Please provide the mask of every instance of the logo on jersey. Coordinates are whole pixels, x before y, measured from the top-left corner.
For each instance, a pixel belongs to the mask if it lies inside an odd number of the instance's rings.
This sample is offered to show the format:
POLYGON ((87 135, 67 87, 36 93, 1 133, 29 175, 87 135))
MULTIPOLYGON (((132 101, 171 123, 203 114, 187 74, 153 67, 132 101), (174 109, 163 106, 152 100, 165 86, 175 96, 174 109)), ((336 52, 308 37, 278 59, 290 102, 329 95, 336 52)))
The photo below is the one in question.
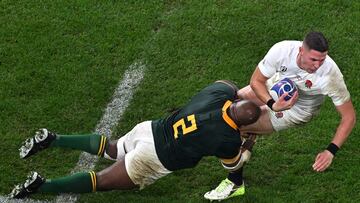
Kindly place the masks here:
POLYGON ((310 80, 306 80, 305 83, 305 87, 309 88, 309 90, 312 86, 313 85, 311 81, 310 80))
POLYGON ((282 118, 283 116, 283 112, 276 112, 275 115, 277 118, 282 118))
POLYGON ((287 67, 285 66, 281 66, 280 69, 281 72, 286 72, 287 71, 287 67))

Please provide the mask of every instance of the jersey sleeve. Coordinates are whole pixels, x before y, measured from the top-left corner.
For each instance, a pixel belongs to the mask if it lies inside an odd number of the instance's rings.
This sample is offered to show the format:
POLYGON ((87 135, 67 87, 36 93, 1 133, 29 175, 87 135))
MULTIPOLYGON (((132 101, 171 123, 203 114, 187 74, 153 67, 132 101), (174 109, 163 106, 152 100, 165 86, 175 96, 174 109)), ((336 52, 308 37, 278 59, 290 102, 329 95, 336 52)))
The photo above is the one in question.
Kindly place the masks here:
POLYGON ((237 88, 235 88, 231 85, 218 81, 204 89, 206 93, 212 95, 213 99, 216 100, 230 100, 232 101, 236 99, 237 97, 237 88))
POLYGON ((222 160, 227 160, 224 162, 231 162, 231 163, 235 162, 239 159, 240 155, 240 148, 241 144, 233 142, 226 142, 224 141, 219 147, 216 151, 216 152, 215 156, 222 160))
POLYGON ((269 78, 273 76, 276 72, 276 67, 278 67, 279 60, 281 53, 282 50, 281 49, 282 42, 279 42, 272 46, 263 59, 259 62, 258 66, 261 72, 265 77, 269 78))
POLYGON ((350 94, 348 90, 344 81, 343 76, 339 69, 335 63, 334 62, 331 71, 328 73, 327 78, 324 85, 324 93, 329 96, 332 100, 335 106, 338 106, 343 104, 349 100, 350 98, 350 94))

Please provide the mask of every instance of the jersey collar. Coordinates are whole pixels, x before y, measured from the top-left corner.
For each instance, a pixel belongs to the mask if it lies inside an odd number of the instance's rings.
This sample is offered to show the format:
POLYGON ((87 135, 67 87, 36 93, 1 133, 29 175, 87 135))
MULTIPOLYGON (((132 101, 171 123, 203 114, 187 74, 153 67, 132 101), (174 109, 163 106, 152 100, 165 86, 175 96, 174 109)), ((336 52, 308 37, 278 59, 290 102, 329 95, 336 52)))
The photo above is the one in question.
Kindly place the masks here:
POLYGON ((232 103, 230 100, 227 100, 222 108, 222 116, 225 122, 231 127, 235 130, 238 130, 238 128, 234 121, 233 121, 227 113, 227 109, 229 108, 232 103))

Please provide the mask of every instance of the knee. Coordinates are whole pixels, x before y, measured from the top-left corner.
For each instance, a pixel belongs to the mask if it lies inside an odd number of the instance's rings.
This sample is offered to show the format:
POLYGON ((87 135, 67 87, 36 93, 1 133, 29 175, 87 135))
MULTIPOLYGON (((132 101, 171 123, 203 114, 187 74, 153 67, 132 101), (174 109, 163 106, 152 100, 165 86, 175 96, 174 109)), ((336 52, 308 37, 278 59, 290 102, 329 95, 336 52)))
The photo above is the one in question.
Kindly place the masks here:
POLYGON ((97 172, 96 175, 96 183, 97 181, 96 191, 106 191, 114 189, 113 187, 112 189, 112 184, 110 180, 106 176, 106 172, 105 174, 102 170, 101 172, 97 172))
POLYGON ((96 173, 96 177, 97 185, 96 190, 99 191, 107 191, 117 189, 130 189, 137 188, 137 186, 133 183, 128 174, 126 168, 124 159, 116 162, 110 166, 96 173))
POLYGON ((113 140, 109 142, 108 141, 106 148, 106 153, 109 157, 110 155, 110 158, 115 159, 117 158, 117 140, 113 140))

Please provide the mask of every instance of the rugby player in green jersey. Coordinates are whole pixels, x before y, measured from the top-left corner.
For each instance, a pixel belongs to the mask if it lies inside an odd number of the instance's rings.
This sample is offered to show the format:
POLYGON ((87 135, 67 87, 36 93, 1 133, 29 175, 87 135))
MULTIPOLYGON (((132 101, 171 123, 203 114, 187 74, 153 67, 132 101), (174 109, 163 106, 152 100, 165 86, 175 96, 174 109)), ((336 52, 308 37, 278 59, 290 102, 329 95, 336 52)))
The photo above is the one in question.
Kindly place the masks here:
MULTIPOLYGON (((53 179, 46 179, 36 172, 32 172, 24 183, 16 186, 9 195, 13 198, 23 198, 33 193, 82 193, 120 189, 143 188, 148 185, 176 170, 195 167, 202 157, 209 156, 215 156, 219 158, 223 166, 230 171, 240 170, 245 162, 249 159, 254 139, 243 140, 240 135, 239 128, 256 122, 260 116, 261 110, 255 103, 247 100, 242 100, 237 97, 238 88, 229 81, 222 80, 209 85, 193 97, 185 106, 163 119, 143 122, 137 125, 129 132, 118 140, 110 141, 104 136, 96 134, 86 135, 62 135, 51 132, 46 129, 40 129, 33 137, 26 140, 20 150, 20 158, 27 158, 41 150, 50 147, 65 147, 84 151, 113 160, 116 162, 98 173, 93 171, 77 173, 69 176, 53 179)), ((236 190, 244 193, 245 189, 243 185, 241 190, 236 190)))

